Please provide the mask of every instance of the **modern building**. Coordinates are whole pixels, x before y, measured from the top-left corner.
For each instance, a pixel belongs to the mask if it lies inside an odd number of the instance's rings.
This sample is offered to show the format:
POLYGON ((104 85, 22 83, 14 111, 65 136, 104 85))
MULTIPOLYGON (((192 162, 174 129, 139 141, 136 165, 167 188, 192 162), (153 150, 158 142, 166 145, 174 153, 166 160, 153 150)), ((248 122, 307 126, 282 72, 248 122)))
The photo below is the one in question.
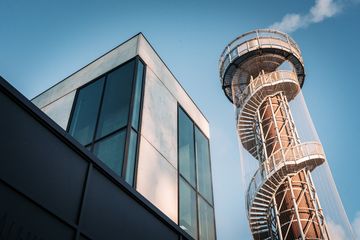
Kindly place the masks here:
POLYGON ((212 240, 216 238, 209 139, 210 135, 208 121, 142 34, 140 33, 123 43, 37 96, 30 103, 3 80, 1 82, 1 106, 6 110, 0 126, 9 126, 0 137, 1 142, 6 141, 3 146, 6 158, 0 161, 0 189, 3 188, 4 203, 0 204, 0 236, 11 239, 20 236, 24 239, 187 239, 212 240), (18 137, 21 141, 7 140, 18 137))
POLYGON ((324 151, 313 125, 301 92, 305 77, 304 64, 300 48, 289 35, 275 30, 264 29, 249 32, 241 35, 227 45, 220 58, 219 66, 222 88, 226 96, 236 108, 237 128, 243 159, 243 163, 247 187, 246 194, 246 209, 250 228, 254 239, 278 239, 282 240, 307 239, 352 239, 351 228, 342 205, 329 169, 324 151))

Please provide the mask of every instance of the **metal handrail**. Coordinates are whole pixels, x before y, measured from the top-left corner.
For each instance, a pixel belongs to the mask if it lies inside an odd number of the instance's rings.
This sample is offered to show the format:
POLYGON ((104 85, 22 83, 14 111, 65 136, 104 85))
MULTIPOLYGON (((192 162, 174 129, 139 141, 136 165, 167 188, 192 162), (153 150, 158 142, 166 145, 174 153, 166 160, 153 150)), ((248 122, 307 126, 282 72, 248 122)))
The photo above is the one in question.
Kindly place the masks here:
POLYGON ((283 149, 279 149, 263 162, 255 173, 250 182, 247 191, 247 210, 249 210, 250 205, 254 198, 255 194, 259 189, 259 188, 269 176, 276 172, 280 167, 287 162, 291 161, 295 161, 312 155, 320 155, 325 160, 325 154, 321 143, 315 141, 313 142, 307 142, 283 149))
POLYGON ((235 56, 240 56, 242 52, 247 51, 256 47, 260 47, 264 45, 277 46, 277 45, 282 48, 286 48, 290 51, 295 50, 295 55, 299 55, 297 57, 301 59, 301 53, 300 49, 294 40, 288 35, 282 32, 276 30, 268 29, 260 29, 251 31, 241 35, 228 44, 223 51, 220 57, 219 62, 219 66, 221 78, 223 74, 223 70, 231 63, 235 56), (273 39, 282 41, 284 44, 279 45, 275 42, 271 42, 267 43, 262 41, 262 39, 273 39), (256 46, 249 46, 249 42, 254 40, 258 40, 256 46), (238 49, 245 48, 241 52, 237 52, 237 48, 238 49), (226 61, 227 66, 223 67, 226 61))
POLYGON ((279 70, 277 71, 260 75, 254 79, 251 80, 249 84, 240 95, 239 100, 240 108, 244 105, 253 94, 254 93, 266 84, 270 84, 281 80, 285 80, 286 79, 291 80, 296 83, 298 83, 297 76, 295 72, 286 70, 279 70))

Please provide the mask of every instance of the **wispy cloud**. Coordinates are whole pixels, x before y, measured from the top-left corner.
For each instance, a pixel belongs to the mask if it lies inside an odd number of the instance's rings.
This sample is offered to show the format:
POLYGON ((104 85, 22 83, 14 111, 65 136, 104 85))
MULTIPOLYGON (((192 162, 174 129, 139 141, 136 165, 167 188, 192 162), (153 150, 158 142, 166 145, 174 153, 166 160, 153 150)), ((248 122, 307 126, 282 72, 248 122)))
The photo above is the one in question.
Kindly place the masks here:
POLYGON ((314 23, 318 23, 326 19, 334 16, 342 10, 342 2, 336 2, 332 0, 316 0, 314 7, 313 5, 307 14, 292 13, 286 14, 280 22, 276 22, 269 27, 270 28, 277 29, 281 31, 288 32, 288 33, 293 32, 300 28, 304 28, 314 23))
POLYGON ((327 224, 328 229, 330 236, 331 239, 336 240, 340 240, 349 239, 346 236, 346 234, 343 228, 340 224, 337 224, 330 219, 328 219, 327 224))
POLYGON ((356 216, 352 223, 352 228, 354 232, 354 233, 356 236, 356 240, 360 240, 360 212, 357 212, 356 216))

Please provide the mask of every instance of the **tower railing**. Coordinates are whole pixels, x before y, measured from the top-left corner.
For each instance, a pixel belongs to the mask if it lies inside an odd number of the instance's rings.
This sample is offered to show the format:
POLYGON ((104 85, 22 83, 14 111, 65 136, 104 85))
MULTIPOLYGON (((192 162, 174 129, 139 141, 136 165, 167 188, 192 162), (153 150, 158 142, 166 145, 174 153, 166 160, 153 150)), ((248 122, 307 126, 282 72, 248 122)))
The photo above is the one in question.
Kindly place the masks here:
MULTIPOLYGON (((274 83, 278 83, 281 81, 290 81, 297 85, 298 85, 298 82, 297 75, 294 71, 284 70, 277 70, 277 71, 259 75, 259 76, 253 79, 254 78, 251 79, 249 84, 240 95, 239 100, 239 107, 241 108, 255 92, 264 87, 265 85, 274 83)), ((292 95, 294 96, 299 92, 297 91, 292 95)), ((298 90, 301 88, 299 86, 298 90)), ((288 89, 291 90, 293 89, 288 89)))
POLYGON ((279 31, 267 29, 258 29, 245 34, 241 35, 229 44, 227 46, 222 53, 219 61, 220 77, 222 78, 224 74, 224 71, 234 59, 248 52, 253 51, 260 48, 276 48, 283 49, 294 54, 297 58, 301 59, 301 53, 300 49, 293 39, 292 39, 286 34, 279 31))
POLYGON ((307 164, 312 167, 308 169, 312 169, 319 165, 325 161, 325 154, 321 143, 315 141, 313 142, 308 142, 300 144, 285 149, 280 149, 276 151, 260 165, 258 169, 253 176, 249 184, 247 192, 247 211, 250 207, 256 194, 262 185, 271 175, 275 173, 283 167, 287 165, 293 165, 297 164, 299 165, 302 163, 307 164))

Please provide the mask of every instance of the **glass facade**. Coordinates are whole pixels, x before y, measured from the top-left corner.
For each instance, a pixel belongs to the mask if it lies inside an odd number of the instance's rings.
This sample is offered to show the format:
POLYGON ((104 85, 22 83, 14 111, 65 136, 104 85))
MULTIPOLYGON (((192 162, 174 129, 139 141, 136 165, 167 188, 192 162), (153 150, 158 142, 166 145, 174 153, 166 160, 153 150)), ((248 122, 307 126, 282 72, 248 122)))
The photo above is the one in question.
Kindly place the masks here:
POLYGON ((207 138, 199 129, 180 106, 178 109, 178 153, 179 175, 179 225, 195 239, 204 240, 216 240, 213 199, 210 161, 209 142, 207 138))
POLYGON ((142 90, 145 66, 139 58, 135 58, 112 70, 101 77, 84 86, 77 91, 77 96, 73 105, 72 115, 69 122, 68 132, 77 140, 88 149, 94 153, 108 167, 118 175, 124 178, 130 185, 134 185, 135 168, 137 156, 139 129, 141 115, 140 112, 142 101, 142 90))

